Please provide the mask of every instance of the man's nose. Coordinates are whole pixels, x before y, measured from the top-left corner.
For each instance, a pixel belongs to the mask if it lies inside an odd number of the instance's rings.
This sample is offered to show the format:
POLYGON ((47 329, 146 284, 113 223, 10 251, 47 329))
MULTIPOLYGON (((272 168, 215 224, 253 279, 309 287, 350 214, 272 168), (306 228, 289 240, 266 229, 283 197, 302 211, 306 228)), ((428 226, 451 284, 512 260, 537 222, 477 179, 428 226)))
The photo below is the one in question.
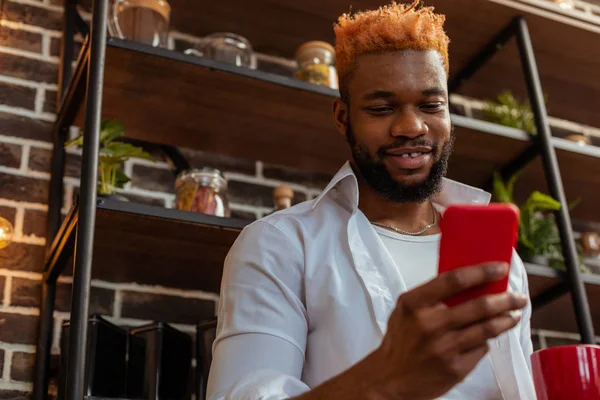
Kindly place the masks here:
POLYGON ((428 126, 420 116, 413 110, 405 110, 398 114, 393 123, 390 130, 390 135, 394 137, 398 137, 402 136, 410 138, 414 138, 425 135, 428 131, 428 126))

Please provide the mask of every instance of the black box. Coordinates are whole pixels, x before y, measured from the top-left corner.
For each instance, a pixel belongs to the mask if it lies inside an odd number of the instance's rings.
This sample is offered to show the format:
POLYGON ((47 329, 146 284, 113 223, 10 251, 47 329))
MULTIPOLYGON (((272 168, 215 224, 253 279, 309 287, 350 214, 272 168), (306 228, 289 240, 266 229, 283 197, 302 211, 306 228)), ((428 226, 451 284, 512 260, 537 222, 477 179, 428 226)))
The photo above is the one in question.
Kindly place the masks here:
MULTIPOLYGON (((88 319, 88 332, 84 387, 86 396, 112 397, 113 398, 124 397, 126 393, 126 351, 127 331, 107 321, 98 315, 94 314, 88 319)), ((60 344, 60 361, 57 394, 57 400, 65 399, 66 381, 66 375, 69 359, 70 320, 63 323, 60 344)))
POLYGON ((190 336, 176 329, 165 323, 159 322, 142 327, 135 328, 130 331, 134 338, 130 342, 130 363, 128 383, 128 398, 142 398, 150 400, 188 400, 191 394, 190 383, 192 352, 192 340, 190 336), (139 383, 140 369, 141 342, 135 340, 135 337, 145 339, 145 351, 143 381, 139 383))

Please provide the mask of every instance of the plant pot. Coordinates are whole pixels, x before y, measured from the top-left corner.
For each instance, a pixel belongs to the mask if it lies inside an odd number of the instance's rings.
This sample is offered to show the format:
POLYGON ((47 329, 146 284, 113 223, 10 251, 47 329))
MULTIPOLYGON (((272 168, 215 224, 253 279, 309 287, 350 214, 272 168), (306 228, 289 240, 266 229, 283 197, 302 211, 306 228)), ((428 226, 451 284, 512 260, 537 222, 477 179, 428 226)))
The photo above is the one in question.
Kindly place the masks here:
POLYGON ((545 266, 549 266, 550 263, 548 258, 544 256, 538 255, 534 256, 530 257, 524 258, 523 262, 539 265, 545 266))
POLYGON ((97 197, 100 200, 107 200, 120 201, 129 202, 129 199, 122 195, 118 194, 98 194, 97 197))

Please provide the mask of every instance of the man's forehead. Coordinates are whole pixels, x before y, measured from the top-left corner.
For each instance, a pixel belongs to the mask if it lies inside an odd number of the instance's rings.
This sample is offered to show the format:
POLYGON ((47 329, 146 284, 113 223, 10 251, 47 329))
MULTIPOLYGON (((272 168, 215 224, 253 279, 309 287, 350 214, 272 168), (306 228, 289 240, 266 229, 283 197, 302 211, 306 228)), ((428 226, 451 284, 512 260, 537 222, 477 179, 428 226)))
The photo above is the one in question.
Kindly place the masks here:
POLYGON ((436 86, 445 87, 447 79, 443 62, 441 55, 433 50, 406 50, 398 52, 378 53, 361 55, 357 58, 351 86, 360 91, 385 88, 389 90, 395 86, 406 89, 410 87, 418 88, 436 86))

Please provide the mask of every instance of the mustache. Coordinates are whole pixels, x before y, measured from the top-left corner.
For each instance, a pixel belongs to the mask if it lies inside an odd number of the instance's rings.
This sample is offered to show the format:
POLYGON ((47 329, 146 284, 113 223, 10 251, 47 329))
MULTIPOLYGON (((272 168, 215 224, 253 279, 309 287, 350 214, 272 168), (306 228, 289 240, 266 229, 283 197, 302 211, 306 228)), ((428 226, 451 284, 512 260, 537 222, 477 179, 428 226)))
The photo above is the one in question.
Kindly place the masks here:
POLYGON ((435 142, 422 138, 412 139, 404 137, 398 137, 392 144, 385 146, 381 147, 377 150, 377 154, 381 159, 389 151, 394 150, 398 148, 405 147, 411 147, 424 146, 432 148, 432 154, 437 154, 438 146, 435 142))

